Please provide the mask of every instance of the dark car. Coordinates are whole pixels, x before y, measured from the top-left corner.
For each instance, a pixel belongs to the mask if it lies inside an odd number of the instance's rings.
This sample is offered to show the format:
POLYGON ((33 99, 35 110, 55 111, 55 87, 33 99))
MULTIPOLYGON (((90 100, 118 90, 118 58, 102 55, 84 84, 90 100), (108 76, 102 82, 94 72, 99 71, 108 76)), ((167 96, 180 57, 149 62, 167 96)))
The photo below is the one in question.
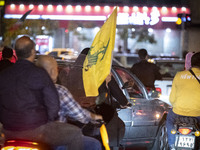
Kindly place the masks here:
MULTIPOLYGON (((117 142, 115 142, 119 144, 115 145, 116 150, 120 147, 146 146, 150 149, 155 150, 167 150, 167 139, 165 123, 166 119, 167 112, 169 108, 169 105, 155 98, 158 96, 155 91, 148 92, 144 86, 136 76, 132 74, 125 68, 118 65, 112 65, 112 73, 117 82, 127 99, 132 105, 132 106, 125 109, 118 108, 117 111, 119 116, 123 121, 125 125, 125 134, 122 140, 117 142)), ((63 66, 64 63, 58 62, 63 66)))

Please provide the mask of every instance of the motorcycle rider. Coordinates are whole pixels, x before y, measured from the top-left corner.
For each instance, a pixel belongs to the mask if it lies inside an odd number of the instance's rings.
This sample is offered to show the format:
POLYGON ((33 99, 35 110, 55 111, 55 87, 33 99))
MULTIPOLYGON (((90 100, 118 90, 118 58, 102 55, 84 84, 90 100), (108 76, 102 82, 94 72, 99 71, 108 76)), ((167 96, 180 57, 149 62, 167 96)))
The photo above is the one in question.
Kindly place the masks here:
POLYGON ((16 63, 12 66, 8 68, 4 71, 0 73, 0 121, 3 125, 3 131, 5 135, 6 139, 20 139, 31 140, 37 142, 43 142, 49 144, 53 146, 63 145, 67 145, 68 149, 75 150, 73 149, 82 150, 83 148, 82 134, 81 129, 73 125, 61 123, 56 121, 58 117, 59 105, 59 99, 57 91, 51 79, 45 70, 38 67, 33 64, 35 57, 35 43, 27 36, 22 36, 16 40, 15 45, 15 49, 18 59, 16 63))
MULTIPOLYGON (((97 120, 102 120, 102 116, 101 115, 97 115, 88 111, 89 110, 84 109, 74 100, 72 95, 71 94, 68 90, 68 89, 61 85, 57 84, 56 83, 58 75, 58 66, 56 60, 52 57, 48 55, 44 55, 39 57, 36 63, 36 65, 41 67, 45 69, 48 73, 53 81, 59 94, 60 106, 59 117, 59 121, 61 122, 65 122, 67 121, 66 118, 69 118, 80 122, 84 124, 86 124, 90 122, 94 122, 97 120)), ((84 149, 89 150, 99 150, 101 149, 101 145, 99 141, 91 137, 85 136, 83 137, 84 145, 84 149)))
MULTIPOLYGON (((170 149, 173 150, 175 146, 175 135, 171 133, 172 128, 173 130, 175 119, 179 116, 187 116, 196 117, 200 122, 200 103, 199 99, 200 95, 200 84, 194 76, 187 70, 183 70, 185 71, 178 72, 174 78, 171 91, 169 100, 172 105, 173 108, 168 112, 166 126, 167 126, 168 142, 170 149)), ((200 77, 200 52, 197 52, 192 56, 191 61, 191 69, 199 79, 200 77)))

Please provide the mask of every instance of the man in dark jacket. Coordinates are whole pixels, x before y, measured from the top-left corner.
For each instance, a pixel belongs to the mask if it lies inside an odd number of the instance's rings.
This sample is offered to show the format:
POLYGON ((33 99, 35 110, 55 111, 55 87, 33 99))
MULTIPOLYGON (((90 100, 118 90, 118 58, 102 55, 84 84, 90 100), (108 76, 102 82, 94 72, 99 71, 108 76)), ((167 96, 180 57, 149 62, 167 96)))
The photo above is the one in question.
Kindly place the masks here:
POLYGON ((52 81, 47 72, 43 69, 35 66, 33 63, 35 56, 35 44, 28 36, 24 36, 16 40, 15 48, 18 59, 18 61, 12 66, 0 73, 0 122, 3 124, 4 132, 6 139, 23 139, 37 141, 46 143, 50 144, 54 146, 61 145, 67 145, 69 149, 73 149, 82 150, 82 134, 80 129, 72 125, 63 123, 55 122, 58 116, 59 106, 59 99, 57 91, 52 81))
POLYGON ((2 60, 0 62, 0 72, 6 68, 13 65, 14 64, 10 61, 13 55, 13 50, 10 48, 5 46, 2 51, 2 60))
POLYGON ((150 64, 147 60, 148 58, 148 54, 146 50, 147 49, 140 49, 138 52, 139 57, 141 61, 135 64, 131 67, 131 72, 136 75, 145 86, 148 89, 155 89, 155 88, 154 84, 155 80, 161 80, 162 78, 161 73, 160 75, 159 69, 155 64, 151 63, 150 64))

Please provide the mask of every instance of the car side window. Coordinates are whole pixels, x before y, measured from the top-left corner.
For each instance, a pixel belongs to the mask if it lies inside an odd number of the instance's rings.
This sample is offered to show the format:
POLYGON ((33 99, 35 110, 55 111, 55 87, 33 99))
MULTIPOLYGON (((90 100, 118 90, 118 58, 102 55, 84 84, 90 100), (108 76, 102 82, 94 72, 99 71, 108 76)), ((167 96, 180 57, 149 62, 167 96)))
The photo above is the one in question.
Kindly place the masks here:
POLYGON ((58 55, 58 52, 50 52, 49 55, 55 57, 58 55))
POLYGON ((144 98, 143 93, 138 86, 138 84, 132 76, 129 76, 131 75, 127 72, 121 69, 115 69, 115 70, 118 74, 122 83, 123 86, 121 87, 124 89, 126 89, 129 94, 130 97, 135 98, 144 98))

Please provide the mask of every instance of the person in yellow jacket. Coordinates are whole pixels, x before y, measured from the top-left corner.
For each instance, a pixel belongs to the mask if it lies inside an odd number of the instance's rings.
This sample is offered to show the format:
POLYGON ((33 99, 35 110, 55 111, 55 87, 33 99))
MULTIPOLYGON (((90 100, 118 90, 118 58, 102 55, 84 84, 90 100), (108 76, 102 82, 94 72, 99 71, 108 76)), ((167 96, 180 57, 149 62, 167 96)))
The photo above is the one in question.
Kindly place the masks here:
MULTIPOLYGON (((189 70, 183 70, 185 71, 178 72, 174 78, 171 91, 169 100, 172 105, 173 108, 168 112, 166 125, 167 127, 168 139, 168 143, 171 150, 173 150, 174 145, 175 141, 175 135, 171 134, 171 129, 173 129, 173 125, 175 120, 178 116, 189 116, 196 117, 200 122, 200 84, 196 78, 191 74, 189 70)), ((191 70, 195 73, 196 77, 200 79, 200 52, 197 52, 192 56, 191 61, 191 70)))

